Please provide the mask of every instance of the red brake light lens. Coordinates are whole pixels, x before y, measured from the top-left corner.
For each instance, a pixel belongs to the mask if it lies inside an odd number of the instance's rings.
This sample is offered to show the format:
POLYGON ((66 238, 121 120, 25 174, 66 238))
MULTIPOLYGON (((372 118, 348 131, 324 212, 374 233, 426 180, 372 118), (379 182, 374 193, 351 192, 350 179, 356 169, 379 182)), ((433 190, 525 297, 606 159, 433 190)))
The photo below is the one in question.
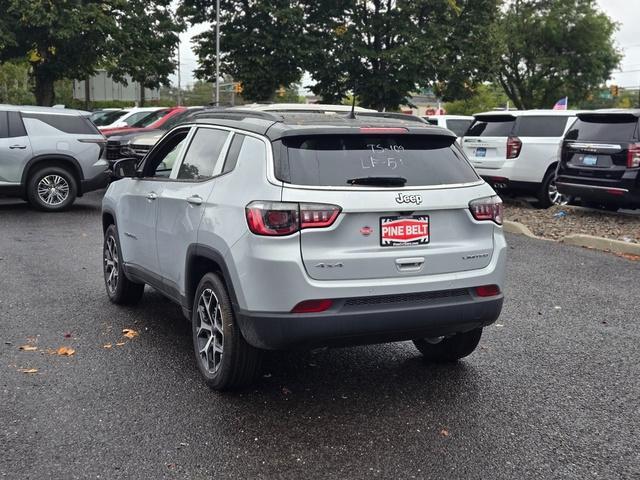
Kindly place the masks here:
POLYGON ((507 152, 506 157, 509 159, 517 158, 519 155, 522 147, 522 143, 519 138, 514 136, 509 136, 507 142, 507 152))
POLYGON ((503 222, 503 203, 499 196, 493 196, 491 197, 487 197, 474 200, 469 203, 470 210, 474 218, 479 221, 492 221, 501 226, 503 222))
POLYGON ((300 204, 292 202, 265 202, 255 201, 246 206, 246 217, 249 228, 254 234, 268 236, 286 236, 306 228, 323 228, 331 226, 337 218, 341 210, 339 206, 320 204, 300 204))
POLYGON ((303 301, 297 304, 291 311, 291 313, 316 313, 323 312, 329 309, 333 305, 333 301, 329 299, 321 299, 317 300, 309 300, 303 301))
POLYGON ((500 294, 500 290, 498 286, 496 285, 483 285, 485 286, 480 286, 475 288, 476 295, 480 297, 487 297, 496 296, 500 294))
POLYGON ((636 168, 640 167, 640 144, 635 143, 629 146, 627 157, 627 168, 636 168))

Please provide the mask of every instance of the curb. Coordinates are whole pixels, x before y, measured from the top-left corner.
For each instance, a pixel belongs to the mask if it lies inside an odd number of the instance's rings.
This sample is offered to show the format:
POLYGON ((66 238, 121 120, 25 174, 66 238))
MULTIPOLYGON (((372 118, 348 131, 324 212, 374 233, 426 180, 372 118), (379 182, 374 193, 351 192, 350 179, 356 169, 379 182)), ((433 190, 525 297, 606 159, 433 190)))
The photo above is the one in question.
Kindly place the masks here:
MULTIPOLYGON (((591 248, 596 250, 605 251, 622 254, 640 255, 640 244, 632 243, 584 234, 570 234, 558 240, 558 242, 576 246, 591 248)), ((528 227, 518 222, 508 221, 503 221, 503 228, 506 232, 524 235, 530 238, 549 241, 556 241, 534 235, 528 227)))

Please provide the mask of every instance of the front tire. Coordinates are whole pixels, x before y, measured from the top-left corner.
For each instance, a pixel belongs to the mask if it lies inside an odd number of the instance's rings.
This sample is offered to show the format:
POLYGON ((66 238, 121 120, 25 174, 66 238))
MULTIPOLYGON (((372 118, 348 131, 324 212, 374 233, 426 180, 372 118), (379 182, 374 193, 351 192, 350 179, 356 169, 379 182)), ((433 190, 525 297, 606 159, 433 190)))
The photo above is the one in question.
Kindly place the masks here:
POLYGON ((482 328, 478 328, 468 332, 455 334, 451 337, 446 337, 437 342, 432 339, 419 339, 413 340, 414 345, 422 354, 425 360, 430 362, 439 363, 454 362, 471 354, 476 348, 479 343, 482 333, 482 328))
POLYGON ((68 169, 57 166, 48 166, 38 170, 29 177, 27 184, 27 198, 30 204, 37 209, 49 212, 63 211, 72 205, 76 198, 78 189, 76 181, 73 175, 68 169))
POLYGON ((144 284, 134 282, 127 278, 123 268, 120 245, 116 226, 112 224, 107 229, 104 236, 103 253, 103 267, 105 286, 109 298, 114 304, 129 305, 137 303, 141 298, 144 292, 144 284))
POLYGON ((235 389, 251 384, 259 372, 262 352, 246 342, 238 326, 225 284, 217 274, 207 273, 200 281, 195 296, 192 315, 192 332, 194 349, 197 365, 207 384, 211 389, 221 391, 235 389))

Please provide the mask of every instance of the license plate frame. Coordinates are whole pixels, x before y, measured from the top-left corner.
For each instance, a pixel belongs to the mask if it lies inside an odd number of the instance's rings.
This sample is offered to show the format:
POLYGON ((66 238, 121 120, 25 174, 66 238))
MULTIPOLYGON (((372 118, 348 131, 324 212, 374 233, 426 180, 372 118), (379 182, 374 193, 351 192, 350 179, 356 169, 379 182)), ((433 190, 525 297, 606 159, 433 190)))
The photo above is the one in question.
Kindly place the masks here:
POLYGON ((431 224, 429 215, 413 215, 411 216, 384 216, 379 219, 380 230, 379 239, 380 246, 385 247, 395 247, 425 245, 430 244, 430 228, 431 224), (398 227, 392 231, 391 227, 398 227), (407 231, 407 227, 410 227, 411 231, 407 231))

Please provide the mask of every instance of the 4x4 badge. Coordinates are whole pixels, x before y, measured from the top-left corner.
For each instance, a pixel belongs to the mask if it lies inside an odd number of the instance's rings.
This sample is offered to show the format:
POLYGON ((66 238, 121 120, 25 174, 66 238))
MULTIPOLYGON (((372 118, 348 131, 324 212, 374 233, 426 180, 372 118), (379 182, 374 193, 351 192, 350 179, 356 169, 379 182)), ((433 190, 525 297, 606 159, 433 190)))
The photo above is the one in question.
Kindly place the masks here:
POLYGON ((395 200, 398 204, 413 203, 418 205, 422 204, 422 196, 420 195, 414 194, 410 195, 399 193, 395 200))

